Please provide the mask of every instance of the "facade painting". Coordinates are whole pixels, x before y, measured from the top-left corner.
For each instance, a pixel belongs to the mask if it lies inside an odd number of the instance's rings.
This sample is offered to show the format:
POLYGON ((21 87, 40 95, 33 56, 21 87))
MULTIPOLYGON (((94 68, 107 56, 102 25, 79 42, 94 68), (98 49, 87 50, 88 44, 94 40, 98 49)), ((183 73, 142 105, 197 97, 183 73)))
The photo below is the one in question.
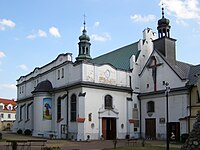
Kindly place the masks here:
POLYGON ((50 120, 52 120, 52 108, 51 110, 52 106, 52 98, 44 98, 43 101, 43 119, 50 120))

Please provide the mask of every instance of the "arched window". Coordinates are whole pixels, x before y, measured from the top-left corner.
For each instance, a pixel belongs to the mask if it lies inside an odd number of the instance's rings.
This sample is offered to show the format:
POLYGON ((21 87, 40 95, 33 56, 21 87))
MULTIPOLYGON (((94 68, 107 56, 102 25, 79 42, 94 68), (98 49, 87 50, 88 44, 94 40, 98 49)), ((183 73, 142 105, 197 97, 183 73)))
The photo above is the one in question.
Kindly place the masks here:
POLYGON ((57 100, 57 120, 60 120, 61 118, 61 98, 60 96, 57 100))
POLYGON ((148 103, 147 101, 147 112, 155 112, 155 105, 153 101, 149 101, 148 103))
POLYGON ((106 109, 112 109, 113 108, 112 103, 112 96, 108 95, 106 95, 104 100, 105 108, 106 109))
POLYGON ((76 102, 77 104, 76 100, 76 96, 74 93, 71 97, 71 121, 74 122, 76 121, 76 110, 77 112, 76 107, 76 102))

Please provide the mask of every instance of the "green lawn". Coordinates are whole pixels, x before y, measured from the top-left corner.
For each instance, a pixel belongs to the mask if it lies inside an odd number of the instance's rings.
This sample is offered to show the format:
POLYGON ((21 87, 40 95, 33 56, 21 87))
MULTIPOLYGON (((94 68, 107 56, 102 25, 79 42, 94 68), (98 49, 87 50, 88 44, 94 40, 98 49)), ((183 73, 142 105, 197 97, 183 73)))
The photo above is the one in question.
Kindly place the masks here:
MULTIPOLYGON (((106 150, 166 150, 166 148, 165 147, 153 146, 149 146, 141 147, 135 146, 137 147, 124 147, 113 149, 115 148, 109 149, 103 149, 106 150)), ((170 150, 180 150, 180 148, 170 148, 170 150)))

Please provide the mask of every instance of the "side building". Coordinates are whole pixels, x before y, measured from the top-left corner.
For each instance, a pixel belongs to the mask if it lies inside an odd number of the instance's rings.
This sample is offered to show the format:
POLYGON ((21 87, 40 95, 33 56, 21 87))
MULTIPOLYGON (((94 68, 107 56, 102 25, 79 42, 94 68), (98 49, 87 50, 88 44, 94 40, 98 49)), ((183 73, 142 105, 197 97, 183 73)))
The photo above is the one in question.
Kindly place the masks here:
MULTIPOLYGON (((154 46, 153 45, 153 50, 144 66, 141 71, 133 71, 133 75, 134 79, 133 89, 134 103, 139 106, 140 122, 140 136, 144 138, 157 139, 165 140, 163 139, 170 138, 173 134, 176 137, 171 140, 180 141, 182 134, 189 133, 191 130, 197 113, 200 109, 199 104, 199 92, 197 86, 198 77, 200 69, 198 65, 196 66, 183 62, 176 60, 176 39, 171 38, 170 33, 170 21, 164 17, 164 10, 162 11, 162 18, 158 22, 157 31, 158 29, 158 38, 152 41, 154 46)), ((137 68, 140 66, 135 64, 134 67, 137 68)))
POLYGON ((90 48, 91 46, 90 39, 84 26, 82 34, 79 38, 79 44, 78 55, 74 63, 72 59, 72 54, 68 53, 59 55, 56 59, 42 67, 38 67, 28 74, 20 77, 17 81, 17 116, 13 131, 15 132, 19 130, 23 131, 28 130, 32 131, 33 136, 50 138, 54 137, 59 139, 63 138, 74 139, 81 141, 89 139, 123 139, 128 135, 132 137, 135 136, 139 136, 139 117, 137 116, 138 125, 134 125, 132 88, 131 84, 132 80, 132 74, 133 66, 137 61, 141 61, 144 65, 153 49, 153 45, 152 40, 155 39, 155 35, 149 27, 143 31, 144 35, 143 39, 93 59, 90 57, 90 48))
POLYGON ((16 118, 16 103, 15 101, 10 99, 0 98, 0 131, 5 130, 9 130, 11 129, 16 118))

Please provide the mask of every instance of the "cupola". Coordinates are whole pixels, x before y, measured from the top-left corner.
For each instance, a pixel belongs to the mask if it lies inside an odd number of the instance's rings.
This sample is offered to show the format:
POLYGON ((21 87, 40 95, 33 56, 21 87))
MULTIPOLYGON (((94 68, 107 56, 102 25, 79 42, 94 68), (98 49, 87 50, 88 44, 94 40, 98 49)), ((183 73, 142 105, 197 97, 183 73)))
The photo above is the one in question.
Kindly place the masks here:
POLYGON ((159 38, 166 37, 170 37, 170 30, 171 26, 168 24, 170 23, 169 19, 165 18, 164 15, 164 9, 162 6, 162 18, 158 20, 158 27, 157 25, 158 34, 159 38))
POLYGON ((79 53, 77 58, 76 59, 77 61, 81 61, 90 60, 92 59, 90 55, 90 48, 91 44, 90 42, 90 38, 87 34, 87 32, 85 26, 86 24, 84 19, 84 28, 82 32, 82 35, 79 37, 79 41, 80 40, 78 44, 79 46, 79 53))

